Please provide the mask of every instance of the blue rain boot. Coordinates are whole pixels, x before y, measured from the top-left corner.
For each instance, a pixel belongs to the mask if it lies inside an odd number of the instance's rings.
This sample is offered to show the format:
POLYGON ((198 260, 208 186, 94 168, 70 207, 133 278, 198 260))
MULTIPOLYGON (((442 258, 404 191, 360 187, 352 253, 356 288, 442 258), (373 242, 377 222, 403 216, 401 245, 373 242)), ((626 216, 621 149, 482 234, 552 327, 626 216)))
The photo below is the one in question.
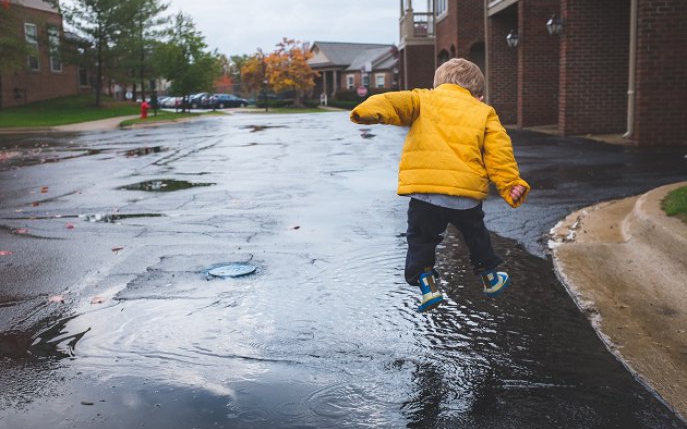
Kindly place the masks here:
POLYGON ((480 275, 482 279, 484 287, 483 291, 485 295, 494 298, 501 294, 504 290, 508 288, 510 284, 510 280, 508 274, 505 272, 498 272, 495 270, 491 270, 481 273, 480 275))
POLYGON ((420 275, 419 279, 422 296, 422 300, 420 305, 417 309, 418 312, 423 312, 428 311, 442 304, 444 300, 443 295, 437 288, 433 269, 429 268, 420 275))

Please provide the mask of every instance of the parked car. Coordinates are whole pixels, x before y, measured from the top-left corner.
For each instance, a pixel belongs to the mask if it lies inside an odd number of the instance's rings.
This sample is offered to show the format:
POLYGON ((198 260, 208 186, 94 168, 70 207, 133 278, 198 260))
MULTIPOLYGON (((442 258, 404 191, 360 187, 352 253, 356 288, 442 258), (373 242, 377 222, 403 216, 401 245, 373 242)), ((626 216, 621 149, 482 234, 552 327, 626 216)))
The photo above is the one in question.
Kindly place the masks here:
POLYGON ((244 107, 248 105, 248 101, 242 98, 236 96, 232 94, 214 94, 209 100, 208 107, 213 108, 217 108, 221 109, 229 107, 244 107))
POLYGON ((203 92, 201 93, 194 94, 189 97, 189 101, 188 103, 189 107, 193 109, 202 108, 207 106, 207 102, 210 96, 208 93, 203 92))

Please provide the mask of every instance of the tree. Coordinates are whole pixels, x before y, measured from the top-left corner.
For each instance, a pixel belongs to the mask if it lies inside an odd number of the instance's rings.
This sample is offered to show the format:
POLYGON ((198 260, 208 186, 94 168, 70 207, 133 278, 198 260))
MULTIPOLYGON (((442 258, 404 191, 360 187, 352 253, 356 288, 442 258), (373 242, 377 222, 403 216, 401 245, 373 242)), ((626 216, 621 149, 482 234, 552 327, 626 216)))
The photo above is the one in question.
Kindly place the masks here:
POLYGON ((179 12, 175 17, 173 27, 166 32, 168 40, 158 45, 155 59, 158 69, 165 78, 171 81, 171 90, 187 99, 191 93, 199 91, 210 91, 214 81, 221 73, 219 54, 207 52, 207 47, 201 34, 196 30, 192 19, 179 12))
POLYGON ((71 4, 63 8, 63 14, 74 28, 91 43, 94 55, 93 56, 95 71, 95 85, 96 97, 95 106, 100 106, 104 72, 112 69, 117 53, 115 48, 122 35, 124 30, 128 24, 127 18, 130 18, 131 0, 74 0, 71 4))
POLYGON ((243 88, 247 91, 253 93, 264 92, 267 76, 267 69, 266 57, 262 50, 258 49, 257 53, 243 60, 240 71, 240 80, 243 88))
POLYGON ((2 0, 0 3, 0 28, 4 29, 0 33, 0 58, 3 58, 0 62, 0 73, 14 71, 26 67, 26 60, 28 52, 28 47, 24 38, 23 33, 19 31, 22 21, 22 16, 21 9, 10 4, 9 1, 2 0))
MULTIPOLYGON (((19 29, 22 21, 20 10, 8 1, 3 0, 0 4, 0 28, 4 29, 0 32, 0 58, 3 58, 0 62, 0 94, 2 94, 2 77, 3 73, 11 72, 26 67, 26 60, 28 53, 28 46, 22 36, 22 32, 5 29, 19 29)), ((0 110, 2 107, 2 98, 0 95, 0 110)))
POLYGON ((303 100, 305 96, 315 85, 314 80, 318 73, 312 70, 307 60, 312 57, 307 43, 301 43, 292 39, 284 38, 277 46, 278 49, 269 55, 265 60, 267 64, 267 75, 270 83, 276 92, 281 92, 291 90, 295 92, 294 106, 299 107, 303 107, 303 100))
POLYGON ((160 15, 168 8, 168 4, 161 3, 160 0, 129 0, 125 2, 127 10, 124 15, 130 18, 130 23, 125 27, 121 38, 117 44, 123 59, 121 66, 125 67, 133 76, 127 80, 140 83, 141 98, 145 99, 146 80, 157 77, 151 63, 151 59, 154 42, 163 34, 161 26, 168 20, 160 15))
POLYGON ((245 54, 241 55, 234 55, 230 57, 229 67, 228 72, 232 79, 233 83, 242 86, 242 80, 241 71, 243 66, 250 57, 245 54))

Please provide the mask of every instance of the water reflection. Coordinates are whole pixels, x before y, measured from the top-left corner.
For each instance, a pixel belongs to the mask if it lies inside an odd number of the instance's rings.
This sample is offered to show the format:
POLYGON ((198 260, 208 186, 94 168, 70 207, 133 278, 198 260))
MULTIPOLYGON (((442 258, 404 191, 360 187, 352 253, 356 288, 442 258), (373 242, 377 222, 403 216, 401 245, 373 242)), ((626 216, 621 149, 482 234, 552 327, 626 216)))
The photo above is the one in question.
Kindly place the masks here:
POLYGON ((197 187, 210 186, 214 185, 216 183, 198 183, 168 179, 163 179, 159 180, 150 180, 120 187, 119 189, 134 190, 138 190, 150 192, 170 192, 197 187))
POLYGON ((34 359, 49 358, 56 358, 60 359, 74 356, 76 345, 91 328, 78 332, 70 332, 67 326, 70 320, 74 319, 77 316, 72 316, 58 321, 47 328, 36 333, 17 331, 9 331, 0 333, 0 358, 23 359, 30 358, 34 359))

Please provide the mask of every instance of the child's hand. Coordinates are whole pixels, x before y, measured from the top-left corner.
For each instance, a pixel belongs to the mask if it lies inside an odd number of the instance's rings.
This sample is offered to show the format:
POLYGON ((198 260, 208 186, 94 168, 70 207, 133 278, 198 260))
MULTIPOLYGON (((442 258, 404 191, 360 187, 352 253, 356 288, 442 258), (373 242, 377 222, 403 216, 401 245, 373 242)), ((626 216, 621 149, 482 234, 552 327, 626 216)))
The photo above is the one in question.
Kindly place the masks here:
POLYGON ((526 192, 526 188, 522 185, 516 185, 511 188, 510 192, 510 196, 514 203, 517 203, 523 196, 526 192))
POLYGON ((360 124, 375 124, 379 123, 379 119, 375 116, 361 116, 355 111, 354 110, 351 114, 351 118, 353 122, 360 124))

